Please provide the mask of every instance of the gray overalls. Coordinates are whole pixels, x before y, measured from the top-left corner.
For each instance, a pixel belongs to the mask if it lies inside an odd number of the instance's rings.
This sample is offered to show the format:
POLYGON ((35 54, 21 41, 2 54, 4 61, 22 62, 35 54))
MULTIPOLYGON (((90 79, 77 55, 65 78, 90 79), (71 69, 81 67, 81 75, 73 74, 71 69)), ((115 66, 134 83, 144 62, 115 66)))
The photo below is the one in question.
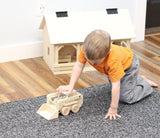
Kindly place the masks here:
MULTIPOLYGON (((120 101, 131 104, 132 103, 136 102, 151 94, 153 92, 153 88, 151 87, 149 83, 144 80, 143 79, 139 74, 139 61, 136 55, 134 54, 131 66, 126 70, 125 71, 126 74, 121 78, 120 83, 120 101)), ((108 79, 111 86, 111 82, 109 78, 109 76, 108 79)))

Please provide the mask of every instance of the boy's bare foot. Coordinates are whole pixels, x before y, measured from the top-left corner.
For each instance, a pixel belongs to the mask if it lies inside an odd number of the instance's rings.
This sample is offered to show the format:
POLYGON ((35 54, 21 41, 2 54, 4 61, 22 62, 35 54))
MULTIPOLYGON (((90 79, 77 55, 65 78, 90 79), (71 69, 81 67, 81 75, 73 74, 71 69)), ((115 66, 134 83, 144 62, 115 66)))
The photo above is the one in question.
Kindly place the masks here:
POLYGON ((141 75, 142 78, 149 83, 152 87, 157 88, 159 87, 159 85, 153 81, 150 80, 145 77, 146 76, 141 75))

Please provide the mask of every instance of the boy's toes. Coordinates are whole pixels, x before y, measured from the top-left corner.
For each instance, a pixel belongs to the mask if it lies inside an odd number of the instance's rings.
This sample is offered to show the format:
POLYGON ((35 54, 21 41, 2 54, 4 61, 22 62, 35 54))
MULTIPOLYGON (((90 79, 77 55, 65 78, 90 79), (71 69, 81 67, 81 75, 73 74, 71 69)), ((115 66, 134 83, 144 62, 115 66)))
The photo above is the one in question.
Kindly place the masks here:
POLYGON ((142 78, 149 83, 152 87, 157 88, 159 87, 159 85, 153 81, 152 81, 148 79, 143 75, 141 75, 142 78))
POLYGON ((154 82, 153 81, 151 86, 155 88, 158 88, 160 86, 156 83, 154 82))
POLYGON ((159 85, 153 81, 149 80, 146 81, 153 87, 156 88, 160 87, 159 86, 159 85))

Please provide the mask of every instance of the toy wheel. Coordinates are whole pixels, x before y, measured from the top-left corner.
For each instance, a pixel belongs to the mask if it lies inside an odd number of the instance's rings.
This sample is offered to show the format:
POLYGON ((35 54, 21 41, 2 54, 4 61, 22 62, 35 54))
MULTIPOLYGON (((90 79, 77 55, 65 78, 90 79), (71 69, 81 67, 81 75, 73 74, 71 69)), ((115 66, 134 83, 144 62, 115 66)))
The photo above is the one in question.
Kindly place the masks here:
POLYGON ((73 105, 71 110, 73 111, 71 112, 77 113, 78 112, 80 108, 78 104, 74 104, 76 105, 73 105))
POLYGON ((61 112, 61 114, 65 116, 69 114, 70 110, 70 108, 68 107, 63 107, 60 112, 61 112))

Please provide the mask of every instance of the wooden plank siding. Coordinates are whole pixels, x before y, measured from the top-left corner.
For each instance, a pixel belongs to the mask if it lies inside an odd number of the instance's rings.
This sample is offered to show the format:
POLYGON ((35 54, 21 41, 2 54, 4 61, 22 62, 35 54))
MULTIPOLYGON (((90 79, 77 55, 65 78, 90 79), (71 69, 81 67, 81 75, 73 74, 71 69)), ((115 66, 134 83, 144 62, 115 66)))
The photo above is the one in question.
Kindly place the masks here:
MULTIPOLYGON (((37 58, 28 59, 16 61, 3 63, 0 63, 0 103, 10 102, 12 101, 29 98, 45 95, 49 93, 55 92, 57 87, 60 85, 67 85, 69 82, 70 78, 70 74, 53 75, 53 74, 45 62, 44 63, 42 56, 37 58)), ((148 35, 145 37, 145 41, 131 43, 131 48, 139 58, 141 66, 140 67, 140 74, 144 75, 150 79, 154 81, 160 85, 160 34, 155 34, 157 35, 148 35)), ((89 87, 98 85, 106 83, 108 83, 107 77, 95 71, 93 72, 88 72, 82 73, 79 80, 75 87, 75 89, 77 89, 89 87)))

